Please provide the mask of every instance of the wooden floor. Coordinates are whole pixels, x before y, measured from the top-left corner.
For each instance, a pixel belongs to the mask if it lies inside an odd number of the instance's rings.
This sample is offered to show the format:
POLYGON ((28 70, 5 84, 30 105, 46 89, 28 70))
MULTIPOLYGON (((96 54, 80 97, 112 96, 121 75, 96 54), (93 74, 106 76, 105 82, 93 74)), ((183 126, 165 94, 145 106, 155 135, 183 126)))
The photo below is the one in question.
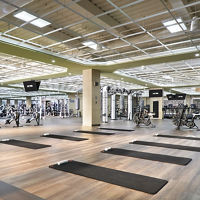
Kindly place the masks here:
MULTIPOLYGON (((13 185, 37 196, 44 199, 53 200, 200 200, 200 153, 187 151, 129 144, 130 141, 135 139, 200 147, 200 141, 167 138, 153 137, 153 133, 177 134, 186 136, 191 135, 200 136, 200 132, 186 129, 177 131, 170 120, 155 120, 156 128, 136 128, 134 132, 123 132, 117 131, 116 135, 97 135, 74 133, 71 131, 81 128, 81 119, 46 119, 43 126, 38 127, 32 126, 17 128, 1 128, 0 133, 0 139, 7 138, 13 138, 33 142, 52 145, 52 147, 37 150, 33 150, 4 144, 0 144, 0 180, 13 185), (158 178, 164 179, 169 181, 167 185, 159 192, 155 195, 152 195, 137 191, 79 176, 55 170, 48 168, 49 165, 65 159, 71 159, 101 166, 158 178), (186 166, 182 166, 171 164, 120 156, 101 153, 99 152, 107 147, 114 147, 147 152, 192 158, 192 162, 186 166), (88 140, 78 142, 40 137, 40 135, 47 132, 51 133, 71 135, 75 136, 88 138, 88 140)), ((112 127, 125 128, 133 128, 134 124, 131 122, 119 120, 106 124, 112 127)), ((4 198, 0 194, 0 199, 4 198)))

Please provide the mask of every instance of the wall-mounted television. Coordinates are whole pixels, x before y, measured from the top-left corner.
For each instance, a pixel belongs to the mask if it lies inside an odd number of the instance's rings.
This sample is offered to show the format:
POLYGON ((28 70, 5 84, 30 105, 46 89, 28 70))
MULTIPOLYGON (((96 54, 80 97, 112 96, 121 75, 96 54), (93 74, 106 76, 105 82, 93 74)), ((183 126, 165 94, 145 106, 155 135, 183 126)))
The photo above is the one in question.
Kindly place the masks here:
POLYGON ((149 90, 149 97, 162 97, 163 95, 163 90, 161 89, 157 89, 159 90, 149 90))
POLYGON ((40 82, 41 81, 37 81, 31 80, 32 81, 27 81, 23 82, 24 86, 25 92, 38 91, 39 90, 40 82))
POLYGON ((186 94, 176 94, 176 100, 185 100, 186 94))
POLYGON ((167 94, 169 95, 166 95, 168 100, 175 100, 176 98, 176 96, 172 94, 167 94))

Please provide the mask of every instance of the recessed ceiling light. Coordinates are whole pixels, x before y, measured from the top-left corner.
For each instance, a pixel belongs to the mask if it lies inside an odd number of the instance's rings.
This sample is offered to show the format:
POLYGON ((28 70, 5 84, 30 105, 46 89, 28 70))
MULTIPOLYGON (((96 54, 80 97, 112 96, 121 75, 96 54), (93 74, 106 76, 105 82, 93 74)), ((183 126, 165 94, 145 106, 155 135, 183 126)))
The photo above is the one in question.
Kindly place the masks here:
POLYGON ((171 20, 163 21, 163 24, 166 26, 170 26, 176 24, 177 24, 178 21, 179 24, 180 23, 182 23, 183 22, 181 18, 177 18, 179 19, 174 20, 171 20), (176 23, 176 20, 177 20, 177 21, 176 23))
POLYGON ((38 27, 42 28, 51 24, 51 23, 45 20, 39 18, 35 20, 30 23, 38 27))
POLYGON ((200 54, 199 53, 195 53, 195 57, 196 57, 200 56, 200 54))
POLYGON ((96 50, 98 49, 98 44, 95 42, 91 40, 87 40, 87 41, 82 42, 83 45, 93 49, 96 50))
POLYGON ((166 79, 172 79, 172 77, 168 75, 163 75, 162 77, 166 79))
POLYGON ((55 60, 51 60, 52 63, 55 63, 55 60))
POLYGON ((13 16, 15 17, 22 20, 27 22, 33 20, 37 18, 37 17, 25 11, 22 11, 17 13, 13 16))
POLYGON ((70 75, 71 75, 71 73, 67 73, 70 75))
POLYGON ((36 27, 42 28, 50 24, 51 24, 51 23, 47 21, 40 18, 38 18, 35 16, 25 11, 22 11, 17 13, 13 16, 26 22, 32 21, 30 23, 33 25, 38 26, 36 27))
POLYGON ((181 32, 179 31, 187 30, 187 28, 185 24, 183 22, 181 18, 177 18, 176 20, 170 20, 162 22, 165 27, 172 33, 181 32))

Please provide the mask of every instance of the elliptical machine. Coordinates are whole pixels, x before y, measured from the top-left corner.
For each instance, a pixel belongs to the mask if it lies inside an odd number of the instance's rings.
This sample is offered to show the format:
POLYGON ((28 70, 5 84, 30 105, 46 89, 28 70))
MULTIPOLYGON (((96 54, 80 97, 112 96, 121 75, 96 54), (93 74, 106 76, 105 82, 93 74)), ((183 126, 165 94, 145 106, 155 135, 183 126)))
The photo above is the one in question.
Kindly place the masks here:
POLYGON ((31 123, 34 119, 36 122, 36 126, 39 126, 40 124, 40 113, 37 111, 33 113, 32 117, 27 119, 26 122, 27 123, 31 123))
POLYGON ((196 124, 194 120, 196 119, 196 114, 192 114, 192 117, 190 117, 185 113, 187 109, 187 106, 181 105, 177 108, 177 109, 176 113, 173 118, 173 123, 176 127, 177 125, 177 130, 180 130, 181 125, 182 126, 186 126, 190 129, 195 128, 195 127, 199 130, 197 125, 196 124))

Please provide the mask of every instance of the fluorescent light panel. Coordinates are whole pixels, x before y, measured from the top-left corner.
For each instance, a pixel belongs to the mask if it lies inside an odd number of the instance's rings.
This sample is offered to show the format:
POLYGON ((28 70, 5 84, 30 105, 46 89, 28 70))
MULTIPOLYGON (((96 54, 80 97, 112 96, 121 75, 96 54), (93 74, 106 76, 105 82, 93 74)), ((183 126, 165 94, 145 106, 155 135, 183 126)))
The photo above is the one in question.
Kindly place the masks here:
POLYGON ((20 12, 14 15, 14 17, 15 17, 22 20, 27 22, 33 20, 37 18, 37 17, 25 11, 21 11, 23 12, 20 12))
POLYGON ((174 20, 165 21, 162 23, 166 26, 170 26, 176 24, 177 24, 178 21, 179 24, 180 23, 182 23, 183 22, 181 18, 177 18, 179 19, 174 20), (177 21, 176 23, 176 20, 177 20, 177 21))
POLYGON ((171 33, 181 32, 179 31, 187 30, 187 28, 185 24, 183 22, 181 18, 177 18, 176 20, 172 20, 164 21, 163 24, 171 33), (177 19, 177 23, 176 21, 177 19))
POLYGON ((35 20, 30 23, 38 27, 42 28, 51 24, 51 23, 42 19, 39 18, 35 20))
POLYGON ((82 42, 83 45, 93 49, 96 50, 97 50, 98 46, 98 44, 93 41, 89 40, 87 41, 82 42))
POLYGON ((33 25, 38 26, 36 27, 42 28, 49 25, 50 23, 51 25, 51 23, 47 21, 40 18, 38 18, 35 16, 25 11, 20 11, 22 12, 19 12, 13 16, 26 22, 32 21, 30 23, 33 25))

